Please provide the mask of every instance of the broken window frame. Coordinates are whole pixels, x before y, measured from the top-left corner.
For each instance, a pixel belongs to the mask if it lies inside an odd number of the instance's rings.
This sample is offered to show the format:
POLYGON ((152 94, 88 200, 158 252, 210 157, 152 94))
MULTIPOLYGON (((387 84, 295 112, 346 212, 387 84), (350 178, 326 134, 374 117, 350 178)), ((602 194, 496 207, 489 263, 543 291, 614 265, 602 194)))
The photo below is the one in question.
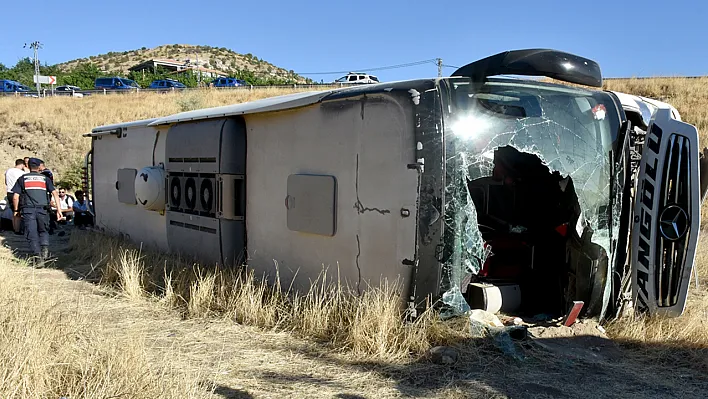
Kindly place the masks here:
MULTIPOLYGON (((476 210, 464 184, 469 175, 469 160, 462 156, 456 156, 456 138, 449 136, 449 127, 458 111, 454 107, 453 95, 455 90, 453 86, 456 82, 476 84, 465 78, 452 78, 439 81, 439 90, 442 112, 441 120, 442 124, 443 178, 444 191, 441 196, 442 202, 440 209, 444 221, 442 242, 443 250, 437 259, 441 262, 440 289, 443 306, 442 317, 450 317, 470 310, 462 294, 462 282, 466 276, 477 272, 490 252, 484 248, 476 217, 476 210), (465 170, 462 176, 455 176, 454 170, 465 170)), ((605 206, 603 214, 598 213, 596 218, 587 221, 597 234, 600 230, 606 230, 606 241, 600 244, 607 254, 607 270, 603 270, 600 274, 605 276, 602 283, 600 299, 601 305, 600 318, 604 316, 615 290, 611 289, 617 269, 615 265, 616 255, 615 247, 618 241, 624 186, 626 180, 620 177, 626 175, 623 162, 617 162, 616 155, 620 139, 625 118, 617 106, 616 99, 607 93, 596 91, 587 91, 587 95, 599 100, 607 109, 609 129, 605 134, 606 140, 597 152, 597 167, 602 169, 599 182, 602 186, 601 191, 606 193, 602 200, 605 206), (605 218, 606 227, 599 230, 601 218, 605 218)), ((560 171, 564 176, 573 175, 575 171, 560 167, 560 171)), ((594 235, 592 242, 599 243, 598 236, 594 235)), ((587 207, 581 204, 584 214, 588 213, 587 207)), ((583 89, 579 89, 577 94, 582 94, 583 89)), ((577 187, 583 182, 575 182, 577 187)))

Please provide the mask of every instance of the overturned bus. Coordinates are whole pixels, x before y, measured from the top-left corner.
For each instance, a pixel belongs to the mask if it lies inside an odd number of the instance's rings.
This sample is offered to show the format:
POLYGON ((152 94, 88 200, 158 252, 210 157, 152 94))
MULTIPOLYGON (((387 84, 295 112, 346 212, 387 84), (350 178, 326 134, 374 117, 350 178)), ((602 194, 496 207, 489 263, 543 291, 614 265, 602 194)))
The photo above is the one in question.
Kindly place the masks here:
POLYGON ((601 70, 595 61, 555 50, 521 50, 501 53, 464 66, 447 78, 413 80, 295 94, 96 128, 89 134, 93 147, 87 156, 88 182, 94 205, 96 226, 157 249, 192 256, 203 262, 247 266, 270 278, 278 277, 303 290, 321 274, 323 266, 338 271, 332 275, 359 293, 384 278, 403 282, 402 304, 415 311, 431 300, 450 315, 474 308, 523 314, 564 314, 576 301, 583 301, 583 315, 609 319, 628 309, 670 316, 682 315, 691 278, 700 222, 700 205, 705 189, 699 174, 700 151, 696 127, 683 122, 675 108, 658 101, 586 87, 602 87, 601 70), (567 84, 499 76, 544 76, 567 84))

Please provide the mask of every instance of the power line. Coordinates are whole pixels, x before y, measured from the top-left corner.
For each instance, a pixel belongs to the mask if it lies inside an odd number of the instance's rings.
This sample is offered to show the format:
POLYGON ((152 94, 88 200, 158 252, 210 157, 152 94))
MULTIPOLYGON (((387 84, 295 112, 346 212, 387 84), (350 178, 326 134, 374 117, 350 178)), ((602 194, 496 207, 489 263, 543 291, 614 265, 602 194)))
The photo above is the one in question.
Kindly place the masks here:
POLYGON ((345 74, 354 71, 378 71, 383 70, 403 68, 421 65, 431 63, 436 63, 437 59, 428 59, 409 63, 387 66, 371 68, 367 68, 351 69, 343 71, 316 72, 297 72, 297 74, 302 75, 318 75, 341 74, 345 74))

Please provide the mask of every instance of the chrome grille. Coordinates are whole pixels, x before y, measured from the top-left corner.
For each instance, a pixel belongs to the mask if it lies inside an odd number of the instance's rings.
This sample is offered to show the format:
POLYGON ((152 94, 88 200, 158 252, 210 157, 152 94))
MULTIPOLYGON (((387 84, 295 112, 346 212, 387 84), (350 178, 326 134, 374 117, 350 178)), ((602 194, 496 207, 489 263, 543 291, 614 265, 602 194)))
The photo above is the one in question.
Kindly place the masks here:
POLYGON ((679 289, 683 271, 683 267, 686 261, 690 232, 691 198, 691 175, 690 140, 684 136, 673 133, 669 138, 669 142, 663 167, 663 179, 660 193, 659 206, 659 215, 656 254, 656 266, 655 283, 657 296, 656 300, 659 307, 668 307, 676 305, 679 299, 679 289), (688 217, 683 221, 683 215, 688 217), (682 209, 686 214, 681 214, 682 209), (669 222, 674 219, 674 223, 669 222))

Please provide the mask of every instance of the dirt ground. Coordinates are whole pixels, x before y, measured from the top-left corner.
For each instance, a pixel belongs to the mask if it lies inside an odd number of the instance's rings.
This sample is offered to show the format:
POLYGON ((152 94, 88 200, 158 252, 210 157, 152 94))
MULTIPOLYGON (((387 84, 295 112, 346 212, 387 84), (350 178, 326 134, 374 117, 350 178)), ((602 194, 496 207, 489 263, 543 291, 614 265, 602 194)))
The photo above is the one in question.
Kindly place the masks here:
MULTIPOLYGON (((515 359, 503 353, 489 340, 461 342, 453 349, 460 355, 455 364, 441 365, 422 360, 394 363, 382 363, 331 351, 325 345, 301 339, 287 333, 275 333, 237 324, 230 320, 205 319, 185 320, 153 301, 131 301, 122 299, 106 289, 82 280, 82 275, 90 266, 66 269, 59 263, 49 269, 36 269, 5 264, 2 272, 23 275, 26 283, 61 298, 64 306, 74 306, 77 312, 87 312, 93 321, 112 336, 139 336, 149 343, 148 354, 154 363, 169 364, 177 369, 198 371, 216 385, 215 398, 398 398, 419 397, 444 398, 708 398, 708 375, 705 370, 677 368, 673 365, 652 362, 652 351, 671 350, 663 347, 638 347, 609 340, 592 324, 581 323, 571 328, 531 328, 529 332, 533 337, 515 345, 522 359, 515 359), (179 356, 172 355, 176 348, 179 356)), ((4 231, 0 237, 5 251, 14 251, 19 256, 26 251, 27 245, 23 237, 4 231)), ((66 247, 73 228, 63 227, 64 236, 52 235, 52 252, 62 260, 70 256, 66 247)))

